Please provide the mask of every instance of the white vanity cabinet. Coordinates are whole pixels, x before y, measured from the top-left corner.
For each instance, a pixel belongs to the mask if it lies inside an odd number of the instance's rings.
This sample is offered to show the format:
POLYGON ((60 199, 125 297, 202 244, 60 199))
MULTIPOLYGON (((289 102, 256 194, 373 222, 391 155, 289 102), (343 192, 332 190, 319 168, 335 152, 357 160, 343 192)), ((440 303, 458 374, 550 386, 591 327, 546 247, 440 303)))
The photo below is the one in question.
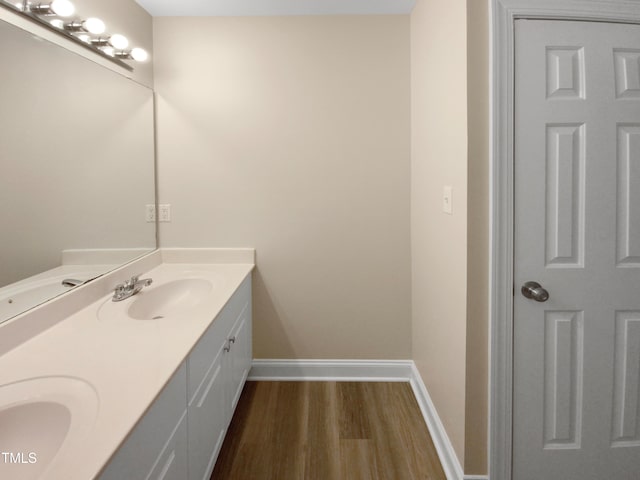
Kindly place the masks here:
MULTIPOLYGON (((184 480, 188 474, 187 435, 186 365, 183 363, 120 448, 113 457, 99 478, 103 480, 143 479, 174 480, 184 480)), ((126 402, 126 395, 123 395, 123 402, 126 402)))
POLYGON ((248 276, 189 355, 188 362, 188 434, 189 480, 205 480, 209 479, 251 364, 252 351, 251 346, 251 277, 248 276))
POLYGON ((251 306, 251 302, 247 300, 244 304, 233 326, 231 335, 229 338, 230 344, 229 361, 230 365, 228 370, 230 374, 229 383, 229 391, 230 397, 227 402, 231 409, 228 415, 230 421, 239 399, 252 362, 252 340, 251 336, 252 330, 251 320, 252 316, 251 306))
POLYGON ((199 340, 183 364, 119 450, 113 457, 101 476, 99 480, 154 480, 209 480, 212 471, 251 365, 252 355, 251 328, 251 275, 249 274, 199 340))

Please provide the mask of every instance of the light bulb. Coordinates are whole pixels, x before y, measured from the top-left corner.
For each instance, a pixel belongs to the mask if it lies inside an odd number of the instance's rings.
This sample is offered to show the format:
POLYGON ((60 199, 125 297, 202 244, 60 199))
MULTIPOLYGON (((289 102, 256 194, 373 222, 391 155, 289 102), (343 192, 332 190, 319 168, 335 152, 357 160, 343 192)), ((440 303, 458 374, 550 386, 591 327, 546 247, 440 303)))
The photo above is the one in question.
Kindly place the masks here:
POLYGON ((57 15, 63 17, 67 17, 73 15, 75 11, 74 5, 68 0, 53 0, 50 6, 51 10, 57 15))
POLYGON ((148 58, 148 53, 143 49, 138 47, 131 49, 131 56, 134 60, 142 62, 146 61, 148 58))
POLYGON ((51 20, 50 24, 56 28, 60 29, 64 28, 64 22, 60 19, 53 19, 55 20, 51 20))
POLYGON ((100 34, 105 32, 106 28, 105 23, 101 20, 94 17, 86 19, 83 23, 84 28, 90 33, 95 34, 100 34))
POLYGON ((115 49, 122 50, 126 49, 129 43, 127 38, 120 34, 114 34, 109 38, 109 42, 115 49))

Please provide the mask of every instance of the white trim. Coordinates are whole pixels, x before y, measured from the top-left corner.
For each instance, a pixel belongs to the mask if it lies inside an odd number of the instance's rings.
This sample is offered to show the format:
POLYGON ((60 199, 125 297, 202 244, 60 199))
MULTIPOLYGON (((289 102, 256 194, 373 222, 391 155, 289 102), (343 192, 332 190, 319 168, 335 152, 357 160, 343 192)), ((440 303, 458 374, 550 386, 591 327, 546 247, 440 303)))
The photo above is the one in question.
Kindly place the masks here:
POLYGON ((415 0, 270 0, 266 2, 247 0, 184 0, 178 1, 154 0, 136 0, 152 17, 165 16, 266 16, 337 15, 408 15, 415 6, 415 0))
POLYGON ((264 360, 254 360, 247 380, 258 381, 389 381, 409 381, 411 376, 413 362, 408 360, 310 360, 268 359, 264 360))
POLYGON ((247 380, 254 381, 390 381, 409 382, 433 441, 441 463, 445 472, 447 480, 488 480, 488 476, 465 475, 443 425, 413 360, 314 360, 262 359, 253 361, 247 380))
POLYGON ((410 382, 415 396, 430 433, 444 471, 446 476, 447 480, 462 480, 464 477, 462 467, 455 452, 426 387, 414 363, 412 370, 412 374, 410 382))
POLYGON ((514 69, 514 21, 518 18, 601 21, 631 23, 640 23, 640 8, 637 0, 492 0, 491 29, 491 129, 491 271, 490 300, 491 304, 490 351, 490 417, 489 470, 492 480, 511 480, 512 437, 513 313, 513 204, 514 200, 513 183, 513 91, 514 69))

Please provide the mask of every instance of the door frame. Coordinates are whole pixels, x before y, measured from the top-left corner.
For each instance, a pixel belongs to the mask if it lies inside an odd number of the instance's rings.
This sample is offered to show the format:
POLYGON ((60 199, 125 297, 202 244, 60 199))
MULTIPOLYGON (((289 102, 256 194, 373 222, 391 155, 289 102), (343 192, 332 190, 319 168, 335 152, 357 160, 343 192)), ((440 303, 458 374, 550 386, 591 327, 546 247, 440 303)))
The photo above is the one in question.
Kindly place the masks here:
POLYGON ((491 155, 490 189, 491 193, 490 310, 490 358, 489 471, 491 480, 511 480, 512 465, 513 365, 513 327, 514 207, 514 153, 514 32, 516 19, 575 20, 640 24, 640 2, 631 0, 491 0, 490 26, 491 38, 491 100, 491 155))

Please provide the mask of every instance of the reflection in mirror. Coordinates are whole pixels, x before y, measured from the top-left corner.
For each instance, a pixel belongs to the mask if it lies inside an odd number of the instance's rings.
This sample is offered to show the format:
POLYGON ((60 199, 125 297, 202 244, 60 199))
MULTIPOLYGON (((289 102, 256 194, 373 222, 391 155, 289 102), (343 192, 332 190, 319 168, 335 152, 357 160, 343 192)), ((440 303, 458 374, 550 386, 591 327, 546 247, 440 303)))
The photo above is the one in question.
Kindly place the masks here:
POLYGON ((0 89, 0 250, 0 322, 5 320, 156 248, 155 224, 145 219, 145 205, 155 204, 154 165, 153 95, 151 90, 85 58, 35 36, 8 23, 0 21, 0 61, 3 66, 3 77, 0 89))

